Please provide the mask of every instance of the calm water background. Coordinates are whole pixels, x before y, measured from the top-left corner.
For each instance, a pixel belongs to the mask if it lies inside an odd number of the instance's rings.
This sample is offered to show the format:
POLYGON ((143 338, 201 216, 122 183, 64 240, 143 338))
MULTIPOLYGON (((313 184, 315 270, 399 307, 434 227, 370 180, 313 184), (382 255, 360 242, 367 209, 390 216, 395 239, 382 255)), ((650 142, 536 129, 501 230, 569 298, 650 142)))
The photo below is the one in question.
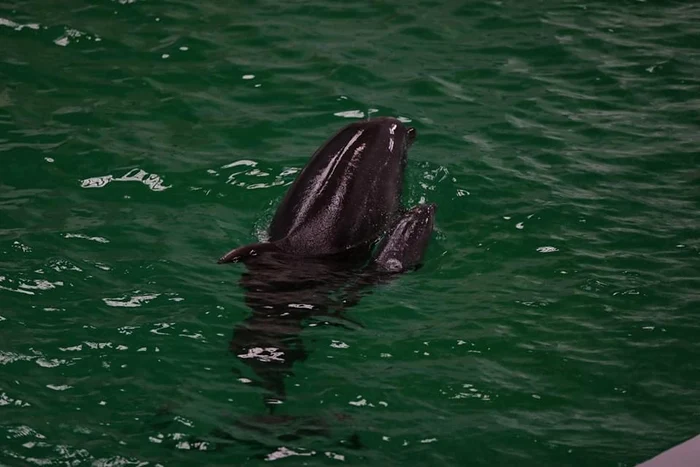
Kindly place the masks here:
POLYGON ((630 466, 700 432, 700 155, 700 7, 694 2, 597 1, 389 2, 221 2, 73 1, 9 1, 0 5, 0 465, 256 465, 265 457, 289 464, 630 466), (289 397, 278 413, 329 420, 332 435, 281 443, 273 435, 236 432, 235 419, 264 412, 260 390, 239 375, 252 376, 227 349, 233 327, 249 314, 238 282, 244 266, 214 263, 227 249, 259 238, 285 190, 316 147, 341 126, 368 114, 400 116, 418 129, 418 139, 410 154, 404 203, 438 202, 437 228, 423 268, 373 292, 350 311, 363 328, 309 327, 302 334, 310 355, 287 382, 289 397), (216 428, 253 439, 259 445, 236 443, 214 450, 206 440, 216 428), (357 432, 363 447, 355 450, 337 441, 357 432))

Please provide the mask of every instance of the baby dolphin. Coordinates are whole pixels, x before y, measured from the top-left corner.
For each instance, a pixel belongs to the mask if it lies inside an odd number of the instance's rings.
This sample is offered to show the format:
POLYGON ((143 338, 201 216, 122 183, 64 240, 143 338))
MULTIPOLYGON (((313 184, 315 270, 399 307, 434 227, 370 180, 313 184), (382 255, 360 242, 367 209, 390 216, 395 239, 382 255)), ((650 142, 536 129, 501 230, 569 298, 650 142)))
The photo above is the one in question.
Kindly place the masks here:
POLYGON ((419 266, 430 239, 433 230, 436 205, 431 203, 417 205, 407 211, 394 222, 385 236, 379 244, 373 256, 372 262, 377 270, 390 273, 396 273, 403 272, 414 267, 419 266))

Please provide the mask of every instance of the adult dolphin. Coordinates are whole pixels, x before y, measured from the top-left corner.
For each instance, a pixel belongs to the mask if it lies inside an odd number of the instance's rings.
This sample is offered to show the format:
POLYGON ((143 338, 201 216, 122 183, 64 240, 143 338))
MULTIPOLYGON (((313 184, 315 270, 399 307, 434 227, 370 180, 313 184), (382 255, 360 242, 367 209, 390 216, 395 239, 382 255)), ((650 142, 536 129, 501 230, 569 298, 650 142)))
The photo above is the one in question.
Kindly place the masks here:
POLYGON ((370 247, 387 227, 399 208, 408 149, 416 137, 415 129, 394 118, 385 117, 350 124, 343 128, 318 149, 289 189, 279 206, 268 230, 269 238, 267 242, 250 244, 232 250, 219 259, 219 263, 236 262, 265 251, 276 251, 298 256, 315 257, 343 254, 370 247))

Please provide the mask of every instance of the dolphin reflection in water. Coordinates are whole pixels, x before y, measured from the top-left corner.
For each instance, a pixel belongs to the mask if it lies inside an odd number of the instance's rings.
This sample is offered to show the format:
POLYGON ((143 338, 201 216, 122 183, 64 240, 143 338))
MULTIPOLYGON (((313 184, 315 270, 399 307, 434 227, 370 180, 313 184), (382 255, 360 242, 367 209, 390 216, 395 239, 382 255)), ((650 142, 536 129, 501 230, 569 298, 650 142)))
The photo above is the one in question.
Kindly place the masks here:
POLYGON ((338 295, 354 278, 354 272, 360 266, 347 259, 337 259, 297 257, 278 252, 267 252, 246 260, 247 271, 241 277, 240 284, 245 290, 245 301, 252 311, 251 315, 235 328, 230 344, 230 350, 255 372, 259 379, 258 383, 268 391, 265 401, 271 410, 286 399, 284 380, 292 374, 294 362, 306 360, 307 356, 300 333, 310 320, 328 318, 342 307, 342 300, 338 295))

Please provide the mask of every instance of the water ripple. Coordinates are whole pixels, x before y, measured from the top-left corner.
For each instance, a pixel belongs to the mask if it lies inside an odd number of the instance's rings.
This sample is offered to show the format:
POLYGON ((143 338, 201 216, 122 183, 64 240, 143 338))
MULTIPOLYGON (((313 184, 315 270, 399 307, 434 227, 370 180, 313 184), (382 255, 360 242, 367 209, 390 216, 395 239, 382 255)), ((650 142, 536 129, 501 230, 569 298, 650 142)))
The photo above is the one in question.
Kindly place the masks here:
MULTIPOLYGON (((0 383, 2 463, 126 465, 189 464, 229 465, 261 460, 317 463, 362 461, 371 465, 507 465, 633 465, 697 432, 692 415, 698 411, 697 371, 700 291, 698 131, 698 56, 693 46, 700 22, 700 9, 691 2, 563 2, 548 5, 481 2, 462 4, 431 2, 344 4, 320 0, 312 4, 263 2, 233 10, 223 3, 173 0, 166 4, 121 0, 90 5, 13 2, 0 8, 4 88, 0 92, 0 151, 3 161, 0 189, 0 364, 6 377, 0 383), (358 328, 309 323, 301 337, 310 354, 285 381, 289 398, 274 413, 329 430, 329 437, 294 437, 285 423, 263 422, 260 433, 240 428, 236 422, 263 414, 256 376, 243 373, 227 350, 233 327, 249 316, 244 293, 237 284, 243 269, 216 267, 215 258, 230 246, 263 238, 276 204, 317 146, 344 123, 377 115, 394 115, 416 127, 419 136, 409 156, 404 203, 437 202, 437 226, 423 268, 373 290, 347 313, 358 328), (359 434, 361 450, 336 441, 359 434)), ((270 345, 250 355, 274 361, 276 347, 270 345)))

